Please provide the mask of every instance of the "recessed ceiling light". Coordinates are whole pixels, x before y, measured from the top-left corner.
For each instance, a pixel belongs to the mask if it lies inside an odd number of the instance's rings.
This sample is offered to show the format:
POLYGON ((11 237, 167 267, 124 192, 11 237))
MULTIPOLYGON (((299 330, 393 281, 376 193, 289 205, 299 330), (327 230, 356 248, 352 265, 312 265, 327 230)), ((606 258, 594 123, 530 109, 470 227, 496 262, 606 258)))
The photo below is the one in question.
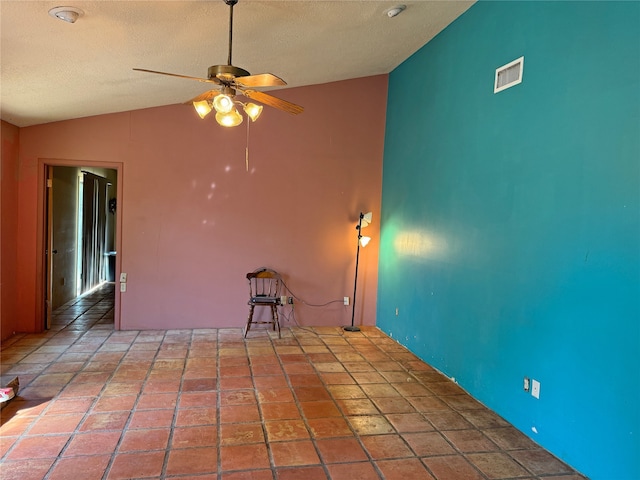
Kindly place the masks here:
POLYGON ((392 18, 398 15, 403 11, 406 9, 406 5, 398 5, 389 9, 385 12, 388 17, 392 18))
POLYGON ((80 9, 75 7, 64 6, 56 7, 52 9, 48 12, 50 16, 64 21, 68 23, 75 23, 78 18, 85 13, 80 9))

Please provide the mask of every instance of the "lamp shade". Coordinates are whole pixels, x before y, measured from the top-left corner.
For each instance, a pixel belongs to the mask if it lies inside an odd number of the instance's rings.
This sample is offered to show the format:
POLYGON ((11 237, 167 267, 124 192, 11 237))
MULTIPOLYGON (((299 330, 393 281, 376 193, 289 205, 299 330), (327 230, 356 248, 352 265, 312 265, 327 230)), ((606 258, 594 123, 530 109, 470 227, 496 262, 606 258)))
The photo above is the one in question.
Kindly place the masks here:
POLYGON ((359 240, 362 247, 366 247, 369 242, 370 242, 371 238, 366 236, 362 236, 359 240))
POLYGON ((222 126, 227 127, 234 127, 239 125, 243 122, 243 118, 241 114, 234 108, 233 110, 227 113, 217 113, 215 118, 218 123, 222 126))
POLYGON ((231 112, 234 108, 234 103, 231 97, 225 94, 220 94, 213 98, 213 106, 218 113, 226 114, 231 112))
POLYGON ((368 212, 362 216, 361 222, 361 226, 362 228, 366 227, 371 223, 372 219, 372 212, 368 212))
POLYGON ((243 107, 245 112, 250 119, 255 122, 258 118, 262 112, 263 108, 264 107, 253 103, 248 103, 243 107))
POLYGON ((207 100, 203 100, 198 102, 193 102, 193 105, 195 109, 199 116, 203 119, 211 112, 212 108, 211 104, 207 100))

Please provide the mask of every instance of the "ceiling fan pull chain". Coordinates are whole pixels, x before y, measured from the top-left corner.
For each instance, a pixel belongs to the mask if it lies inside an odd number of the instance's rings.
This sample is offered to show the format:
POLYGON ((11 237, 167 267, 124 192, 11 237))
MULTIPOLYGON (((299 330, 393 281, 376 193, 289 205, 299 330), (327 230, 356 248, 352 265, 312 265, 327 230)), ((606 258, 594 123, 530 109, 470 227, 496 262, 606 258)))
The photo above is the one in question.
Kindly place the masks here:
POLYGON ((247 124, 247 132, 246 143, 245 158, 246 170, 248 173, 249 169, 249 126, 251 122, 248 119, 247 124))

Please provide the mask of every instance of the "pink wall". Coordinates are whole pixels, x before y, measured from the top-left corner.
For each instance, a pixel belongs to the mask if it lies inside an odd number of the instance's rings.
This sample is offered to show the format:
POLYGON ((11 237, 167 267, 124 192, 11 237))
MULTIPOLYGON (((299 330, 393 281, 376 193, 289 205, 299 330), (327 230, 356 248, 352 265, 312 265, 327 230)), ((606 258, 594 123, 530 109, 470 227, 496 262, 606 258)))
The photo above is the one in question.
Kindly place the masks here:
POLYGON ((38 286, 41 281, 41 204, 44 162, 70 162, 119 165, 119 219, 118 260, 121 271, 128 273, 128 290, 118 297, 121 329, 243 327, 247 313, 246 273, 263 265, 279 270, 294 293, 308 303, 341 302, 318 308, 296 303, 295 316, 301 325, 342 325, 351 322, 351 309, 342 305, 343 296, 352 296, 358 212, 373 210, 374 222, 366 231, 374 240, 361 252, 356 323, 375 324, 381 178, 387 90, 387 75, 272 92, 280 97, 304 106, 306 111, 297 117, 266 107, 260 120, 251 125, 249 140, 249 172, 245 171, 246 125, 224 130, 211 117, 201 121, 190 106, 176 105, 21 128, 19 211, 19 249, 20 327, 26 331, 38 330, 42 301, 38 286))
POLYGON ((18 328, 17 288, 15 280, 17 272, 17 264, 16 255, 18 223, 17 207, 18 201, 18 170, 19 148, 19 129, 12 125, 1 121, 1 140, 0 209, 0 216, 2 220, 0 228, 0 262, 1 268, 0 291, 0 341, 12 335, 18 328))

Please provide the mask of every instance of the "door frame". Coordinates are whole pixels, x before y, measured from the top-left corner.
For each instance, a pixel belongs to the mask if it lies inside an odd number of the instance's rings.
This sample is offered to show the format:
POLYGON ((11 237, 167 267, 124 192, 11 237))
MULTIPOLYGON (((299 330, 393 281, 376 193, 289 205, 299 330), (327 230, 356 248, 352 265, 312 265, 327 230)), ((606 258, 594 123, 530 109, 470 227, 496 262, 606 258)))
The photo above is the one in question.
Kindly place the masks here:
MULTIPOLYGON (((47 199, 48 195, 47 180, 48 167, 64 166, 77 168, 88 167, 102 168, 116 170, 117 180, 116 198, 117 210, 115 225, 116 229, 115 247, 116 251, 115 279, 118 279, 121 271, 122 245, 122 223, 123 162, 106 162, 98 161, 44 158, 38 158, 37 219, 38 223, 35 254, 36 262, 36 297, 35 301, 36 313, 36 331, 44 331, 47 305, 46 294, 48 286, 47 281, 47 259, 46 250, 48 245, 47 218, 47 199)), ((117 287, 114 294, 114 330, 121 330, 121 294, 117 287)))

